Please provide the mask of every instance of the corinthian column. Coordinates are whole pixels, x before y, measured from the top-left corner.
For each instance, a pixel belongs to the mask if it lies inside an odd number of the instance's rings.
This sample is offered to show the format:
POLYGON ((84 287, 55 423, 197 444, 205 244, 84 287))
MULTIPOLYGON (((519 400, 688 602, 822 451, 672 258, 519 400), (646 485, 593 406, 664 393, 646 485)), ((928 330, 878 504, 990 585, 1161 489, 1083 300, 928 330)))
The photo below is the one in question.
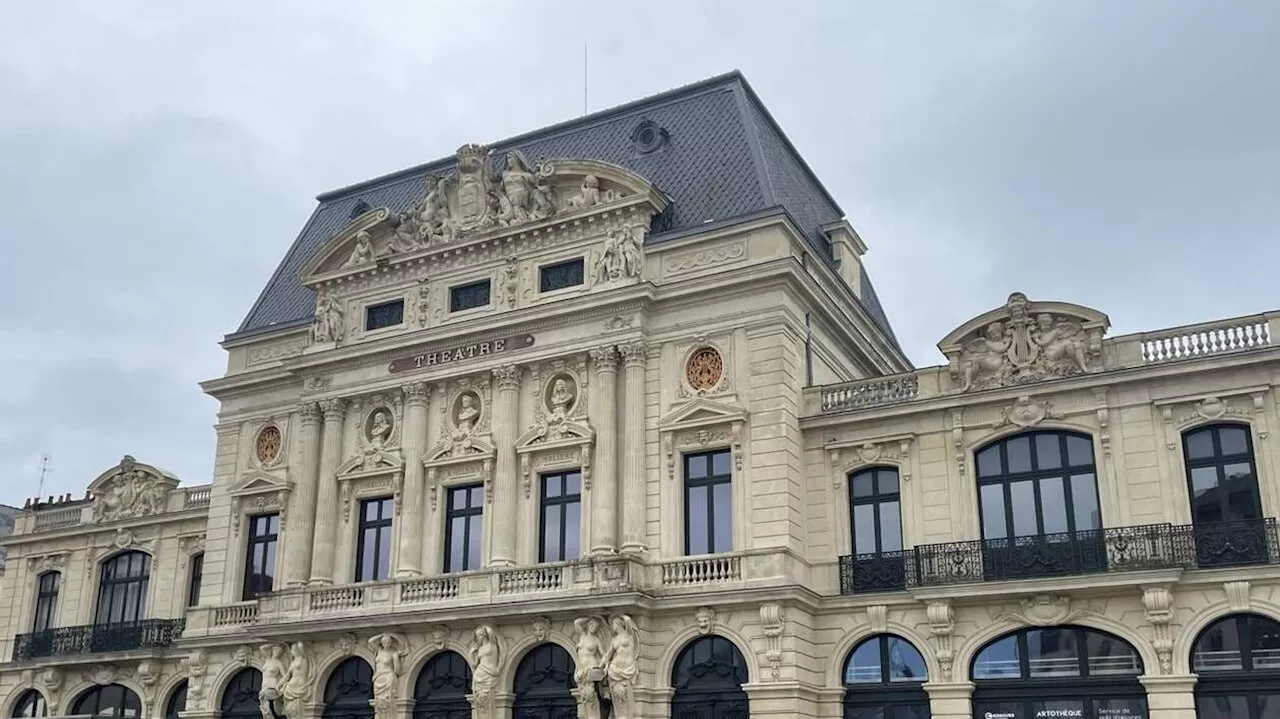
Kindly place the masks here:
POLYGON ((330 398, 319 403, 324 417, 315 517, 315 529, 312 552, 310 584, 325 585, 332 583, 337 529, 338 491, 336 472, 341 461, 343 424, 346 401, 339 398, 330 398))
POLYGON ((486 517, 485 521, 490 524, 492 540, 491 566, 513 566, 516 558, 517 500, 518 470, 515 459, 514 446, 517 435, 518 394, 521 372, 517 366, 503 366, 493 370, 497 393, 491 417, 492 423, 492 435, 497 454, 492 483, 492 518, 486 517))
POLYGON ((315 525, 320 419, 320 408, 315 402, 305 402, 299 408, 300 426, 301 467, 294 491, 294 505, 291 512, 290 530, 285 540, 286 550, 284 571, 285 585, 289 587, 305 586, 309 577, 310 567, 310 557, 315 525))
POLYGON ((645 538, 646 477, 645 466, 645 366, 647 359, 647 345, 643 340, 618 345, 624 362, 625 401, 623 424, 624 459, 622 476, 623 494, 623 506, 627 508, 623 513, 622 548, 623 553, 640 553, 647 549, 645 538))
MULTIPOLYGON (((596 376, 595 388, 596 410, 591 419, 596 425, 595 461, 592 470, 591 507, 591 553, 597 555, 617 553, 617 499, 616 454, 616 392, 617 354, 612 346, 591 350, 596 376)), ((629 506, 628 512, 636 510, 629 506)))
POLYGON ((424 381, 405 385, 402 389, 407 403, 401 437, 401 447, 404 460, 403 487, 401 497, 403 505, 400 515, 400 526, 397 577, 406 578, 420 576, 422 572, 423 520, 423 502, 424 490, 422 457, 425 448, 429 387, 424 381))

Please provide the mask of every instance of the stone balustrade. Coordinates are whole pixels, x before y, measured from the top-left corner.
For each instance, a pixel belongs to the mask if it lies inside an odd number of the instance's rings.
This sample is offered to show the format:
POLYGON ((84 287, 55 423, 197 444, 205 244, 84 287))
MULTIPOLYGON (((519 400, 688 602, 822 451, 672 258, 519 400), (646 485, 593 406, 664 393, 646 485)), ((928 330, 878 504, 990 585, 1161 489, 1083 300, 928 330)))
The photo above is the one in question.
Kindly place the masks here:
POLYGON ((258 614, 258 604, 255 600, 227 605, 212 606, 212 613, 210 621, 210 625, 215 628, 236 627, 251 624, 257 620, 258 614))
POLYGON ((710 556, 667 561, 660 564, 661 572, 661 585, 666 586, 695 586, 737 581, 742 579, 742 558, 737 555, 708 555, 710 556))
POLYGON ((33 531, 48 531, 77 525, 81 523, 84 505, 77 504, 72 506, 53 508, 39 511, 35 513, 33 531))
POLYGON ((1141 358, 1146 365, 1225 354, 1272 346, 1271 330, 1265 315, 1256 315, 1164 330, 1141 334, 1141 358))
POLYGON ((185 488, 184 505, 184 509, 190 509, 205 508, 209 506, 211 495, 211 485, 205 485, 203 486, 185 488))

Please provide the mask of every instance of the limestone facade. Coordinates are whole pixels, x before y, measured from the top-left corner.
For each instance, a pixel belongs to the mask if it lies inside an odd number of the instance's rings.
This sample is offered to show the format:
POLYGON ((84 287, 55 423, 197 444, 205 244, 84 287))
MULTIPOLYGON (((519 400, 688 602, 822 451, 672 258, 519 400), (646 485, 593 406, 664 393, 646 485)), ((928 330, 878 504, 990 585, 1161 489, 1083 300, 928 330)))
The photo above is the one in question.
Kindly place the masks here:
POLYGON ((863 309, 858 259, 865 248, 846 223, 824 229, 840 264, 814 260, 814 243, 785 212, 767 213, 657 243, 644 241, 671 199, 636 173, 590 159, 507 157, 500 172, 482 148, 464 146, 453 175, 427 178, 409 212, 370 207, 334 233, 301 272, 317 299, 315 322, 226 341, 228 372, 203 387, 220 402, 212 483, 194 487, 129 456, 88 485, 91 499, 34 505, 17 520, 0 606, 6 664, 0 665, 0 698, 9 717, 38 695, 51 716, 75 713, 93 688, 125 687, 146 716, 398 716, 691 716, 871 716, 861 704, 916 706, 893 716, 969 717, 987 699, 1017 706, 988 716, 1196 717, 1193 646, 1204 629, 1223 617, 1249 614, 1280 621, 1280 554, 1271 518, 1280 513, 1278 357, 1276 313, 1112 338, 1106 314, 1070 303, 1033 301, 1017 293, 938 343, 947 364, 916 370, 863 309), (1023 714, 1018 682, 974 678, 975 657, 1002 635, 1064 627, 1097 629, 1137 658, 1110 686, 1058 677, 1055 687, 1087 704, 1108 692, 1137 701, 1077 713, 1023 714), (1256 477, 1257 517, 1221 528, 1194 515, 1187 438, 1203 427, 1241 428, 1256 477), (1075 493, 1065 531, 1049 515, 1062 506, 1040 479, 1031 515, 1006 486, 1007 532, 983 502, 994 455, 1015 475, 1021 444, 983 455, 994 443, 1023 437, 1041 465, 1087 468, 1062 475, 1075 493), (893 686, 846 682, 849 655, 866 640, 889 636, 911 643, 927 676, 893 686), (898 505, 875 506, 873 532, 857 517, 861 483, 892 475, 898 505), (103 586, 142 571, 115 559, 145 556, 147 582, 121 600, 103 586), (41 577, 59 575, 55 601, 42 604, 41 577), (553 498, 576 493, 574 522, 553 498), (713 691, 689 678, 719 671, 713 691))

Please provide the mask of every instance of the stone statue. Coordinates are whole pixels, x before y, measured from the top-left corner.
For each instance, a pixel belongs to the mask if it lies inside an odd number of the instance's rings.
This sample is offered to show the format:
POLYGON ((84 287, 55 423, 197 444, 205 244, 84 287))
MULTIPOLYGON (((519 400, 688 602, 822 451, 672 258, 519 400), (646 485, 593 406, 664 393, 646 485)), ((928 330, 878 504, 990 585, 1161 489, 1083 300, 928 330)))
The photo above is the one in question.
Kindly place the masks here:
POLYGON ((393 428, 386 410, 379 409, 374 413, 371 425, 368 432, 368 439, 370 444, 380 448, 384 446, 389 439, 393 428))
POLYGON ((449 211, 447 193, 449 186, 449 179, 431 175, 426 178, 426 193, 416 209, 416 220, 419 239, 425 242, 437 241, 448 242, 453 239, 453 228, 449 211))
POLYGON ((473 431, 473 426, 481 411, 475 405, 475 397, 473 393, 469 392, 464 392, 459 399, 459 408, 456 417, 456 424, 457 428, 460 432, 469 433, 473 431))
POLYGON ((403 670, 403 658, 408 652, 408 643, 404 637, 395 633, 383 633, 369 639, 369 645, 374 652, 372 684, 374 697, 375 715, 380 719, 394 719, 395 715, 396 683, 403 670))
POLYGON ((498 683, 500 652, 495 631, 490 625, 479 625, 474 632, 474 639, 469 648, 472 668, 472 684, 473 694, 480 700, 487 700, 498 683))
POLYGON ((575 395, 569 381, 563 377, 557 377, 553 382, 550 398, 551 409, 554 414, 561 415, 566 415, 574 399, 575 395))
POLYGON ((506 154, 506 166, 501 175, 502 194, 499 198, 500 207, 498 217, 500 226, 508 226, 521 224, 530 220, 530 212, 533 197, 537 184, 536 176, 521 152, 513 149, 506 154))
POLYGON ((281 693, 285 706, 285 714, 289 717, 303 717, 303 706, 309 694, 314 680, 311 659, 304 644, 296 641, 292 646, 290 654, 290 661, 284 679, 281 693))
POLYGON ((136 460, 126 455, 122 460, 116 475, 109 479, 104 486, 95 491, 93 499, 93 516, 95 522, 156 515, 164 512, 168 489, 162 479, 136 467, 136 460))
POLYGON ((997 377, 1006 372, 1006 353, 1011 345, 1002 321, 996 321, 987 325, 984 336, 972 340, 966 345, 963 366, 963 374, 962 391, 967 391, 975 387, 984 375, 997 377))
POLYGON ((1033 339, 1040 348, 1045 361, 1052 365, 1057 365, 1066 361, 1081 372, 1087 372, 1088 368, 1086 339, 1080 324, 1064 320, 1056 323, 1050 314, 1042 313, 1037 316, 1037 332, 1033 339))
POLYGON ((330 296, 318 301, 313 324, 313 337, 315 342, 341 342, 345 329, 343 312, 338 302, 330 296))
POLYGON ((597 258, 594 265, 595 279, 598 284, 618 279, 622 276, 622 262, 621 251, 613 233, 609 233, 606 238, 604 247, 601 253, 597 258))
POLYGON ((638 630, 630 615, 618 615, 611 618, 610 624, 613 635, 608 651, 604 658, 610 695, 612 699, 614 719, 632 719, 634 715, 634 698, 633 689, 638 670, 637 662, 639 646, 638 630))
POLYGON ((279 698, 281 688, 287 669, 283 656, 284 648, 279 644, 272 643, 261 646, 263 657, 261 669, 261 681, 259 693, 259 699, 260 709, 263 719, 274 719, 275 715, 271 708, 271 702, 279 698))
POLYGON ((601 719, 601 708, 594 684, 602 679, 605 651, 602 621, 596 617, 587 617, 574 620, 577 637, 575 651, 574 694, 578 704, 578 717, 588 719, 601 719))
POLYGON ((623 228, 617 231, 619 238, 618 246, 622 257, 622 272, 627 277, 634 277, 642 280, 643 269, 642 251, 631 228, 623 228))
POLYGON ((591 207, 600 203, 599 179, 594 175, 588 174, 584 178, 580 189, 578 193, 569 198, 568 205, 574 209, 579 209, 591 207))
POLYGON ((532 220, 540 220, 548 218, 555 214, 557 207, 552 188, 546 178, 540 178, 533 192, 530 216, 532 220))
POLYGON ((341 267, 346 268, 354 267, 363 264, 372 263, 374 260, 374 250, 371 237, 367 231, 360 231, 355 235, 356 242, 351 254, 341 267))
POLYGON ((618 280, 627 277, 642 278, 643 269, 642 252, 630 228, 619 228, 608 231, 602 254, 597 258, 595 266, 596 282, 602 282, 618 280))

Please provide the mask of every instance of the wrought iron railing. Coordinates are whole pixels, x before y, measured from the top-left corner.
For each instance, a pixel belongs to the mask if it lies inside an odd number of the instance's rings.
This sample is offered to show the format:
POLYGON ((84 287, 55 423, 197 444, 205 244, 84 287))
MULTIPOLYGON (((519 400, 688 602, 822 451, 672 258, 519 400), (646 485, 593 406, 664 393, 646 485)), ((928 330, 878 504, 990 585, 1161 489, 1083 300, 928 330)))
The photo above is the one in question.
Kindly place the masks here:
POLYGON ((839 565, 841 594, 851 594, 900 590, 908 587, 929 586, 1171 568, 1196 569, 1263 564, 1280 564, 1280 542, 1275 518, 1189 525, 1156 524, 1034 536, 923 545, 900 552, 842 556, 839 565))
POLYGON ((128 623, 87 625, 55 628, 16 636, 13 656, 15 661, 38 658, 81 654, 164 648, 172 646, 180 636, 184 627, 184 619, 152 619, 128 623))

